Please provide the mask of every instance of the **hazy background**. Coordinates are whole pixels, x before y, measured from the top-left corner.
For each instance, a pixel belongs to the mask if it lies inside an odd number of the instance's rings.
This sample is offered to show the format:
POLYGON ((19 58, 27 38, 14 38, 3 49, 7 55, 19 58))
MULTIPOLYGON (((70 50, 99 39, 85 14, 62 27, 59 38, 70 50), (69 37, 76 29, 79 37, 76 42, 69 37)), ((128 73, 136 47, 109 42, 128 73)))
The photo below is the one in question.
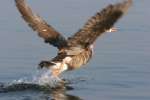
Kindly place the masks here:
MULTIPOLYGON (((150 79, 149 81, 150 73, 150 33, 150 25, 149 21, 150 15, 149 0, 133 0, 134 3, 127 15, 122 18, 115 26, 119 28, 118 32, 106 34, 97 40, 94 56, 90 63, 86 65, 86 68, 72 72, 68 73, 68 77, 74 78, 78 77, 85 78, 87 82, 76 84, 75 85, 76 90, 68 92, 71 94, 76 95, 86 100, 101 100, 121 100, 150 100, 150 79)), ((49 59, 55 56, 56 50, 54 47, 44 44, 42 40, 30 29, 22 19, 15 6, 14 0, 1 0, 0 5, 0 82, 9 82, 21 78, 34 76, 37 70, 36 68, 40 60, 49 59)), ((101 9, 110 3, 114 3, 122 0, 27 0, 32 9, 45 19, 49 23, 61 32, 65 34, 65 36, 69 36, 83 26, 87 19, 101 9)), ((5 96, 2 98, 6 100, 5 96)))

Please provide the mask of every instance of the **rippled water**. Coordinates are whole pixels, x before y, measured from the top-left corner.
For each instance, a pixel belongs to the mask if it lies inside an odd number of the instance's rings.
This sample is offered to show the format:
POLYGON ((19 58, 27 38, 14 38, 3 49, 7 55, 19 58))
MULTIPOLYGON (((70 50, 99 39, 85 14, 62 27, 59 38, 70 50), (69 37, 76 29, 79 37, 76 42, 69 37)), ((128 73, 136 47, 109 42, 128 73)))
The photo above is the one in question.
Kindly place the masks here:
MULTIPOLYGON (((134 0, 134 3, 130 10, 128 14, 121 19, 116 25, 119 29, 119 31, 115 33, 110 33, 106 34, 99 39, 96 44, 94 56, 92 60, 83 68, 79 70, 68 72, 64 74, 64 78, 74 81, 71 85, 74 89, 69 91, 59 89, 55 91, 48 92, 31 90, 11 92, 5 93, 0 93, 0 100, 49 100, 53 97, 62 100, 118 100, 150 100, 150 79, 149 81, 150 73, 150 33, 150 24, 148 19, 150 18, 149 6, 150 0, 134 0)), ((0 69, 0 82, 5 83, 13 82, 15 80, 24 79, 28 79, 30 80, 38 74, 37 66, 40 60, 49 59, 55 55, 56 49, 46 44, 44 44, 42 40, 38 38, 34 32, 30 30, 21 18, 15 7, 13 0, 3 0, 0 4, 0 69)), ((56 1, 48 0, 33 0, 28 2, 36 12, 39 12, 39 14, 61 32, 68 36, 77 31, 89 17, 93 15, 97 11, 105 6, 111 2, 122 1, 120 0, 54 0, 56 1)))

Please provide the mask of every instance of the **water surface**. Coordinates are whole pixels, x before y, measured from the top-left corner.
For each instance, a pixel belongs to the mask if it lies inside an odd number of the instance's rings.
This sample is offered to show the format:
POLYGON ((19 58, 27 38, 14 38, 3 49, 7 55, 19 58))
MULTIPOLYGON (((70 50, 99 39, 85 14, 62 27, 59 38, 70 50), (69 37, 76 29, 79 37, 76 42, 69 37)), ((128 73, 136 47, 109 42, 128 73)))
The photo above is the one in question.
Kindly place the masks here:
MULTIPOLYGON (((150 0, 134 0, 134 3, 127 15, 122 18, 115 26, 119 28, 118 32, 106 34, 99 38, 96 44, 94 56, 92 60, 82 69, 66 73, 64 76, 69 79, 75 80, 78 82, 71 84, 74 90, 70 91, 60 91, 52 93, 45 93, 41 91, 29 91, 5 93, 0 93, 0 100, 51 100, 52 95, 61 94, 65 97, 72 100, 81 100, 79 99, 88 100, 150 100, 150 79, 149 81, 150 73, 150 38, 150 24, 148 19, 150 18, 149 6, 150 0)), ((42 40, 31 30, 21 18, 16 8, 13 0, 3 0, 0 4, 0 69, 0 82, 12 82, 13 80, 17 80, 21 78, 26 78, 30 79, 37 74, 37 66, 40 61, 45 59, 49 59, 55 56, 56 50, 54 47, 44 44, 42 40)), ((67 0, 54 0, 56 1, 48 0, 28 0, 28 2, 32 7, 34 11, 39 13, 45 20, 67 36, 69 36, 83 26, 87 19, 100 9, 104 7, 111 2, 112 3, 122 0, 67 0)))

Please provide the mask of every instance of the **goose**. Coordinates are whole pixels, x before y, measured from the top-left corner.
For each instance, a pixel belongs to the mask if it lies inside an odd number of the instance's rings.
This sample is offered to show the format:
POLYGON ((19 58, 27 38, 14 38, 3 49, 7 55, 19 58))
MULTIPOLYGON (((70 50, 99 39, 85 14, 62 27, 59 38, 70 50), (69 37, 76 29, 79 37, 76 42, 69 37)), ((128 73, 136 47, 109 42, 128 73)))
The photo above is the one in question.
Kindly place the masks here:
POLYGON ((89 61, 93 55, 92 56, 93 50, 93 45, 98 38, 99 37, 103 34, 108 32, 112 32, 118 30, 115 28, 113 28, 114 24, 127 12, 132 3, 132 0, 125 0, 121 2, 114 4, 110 4, 98 12, 87 21, 82 28, 78 30, 75 34, 66 39, 62 34, 55 30, 52 26, 48 24, 38 15, 34 13, 33 12, 30 7, 26 4, 25 0, 15 0, 16 6, 22 17, 34 31, 36 31, 40 37, 44 39, 44 42, 49 44, 52 45, 58 49, 58 52, 56 56, 50 60, 45 61, 41 61, 39 64, 39 68, 45 68, 52 71, 52 76, 56 77, 60 76, 62 72, 77 69, 89 62, 89 61))

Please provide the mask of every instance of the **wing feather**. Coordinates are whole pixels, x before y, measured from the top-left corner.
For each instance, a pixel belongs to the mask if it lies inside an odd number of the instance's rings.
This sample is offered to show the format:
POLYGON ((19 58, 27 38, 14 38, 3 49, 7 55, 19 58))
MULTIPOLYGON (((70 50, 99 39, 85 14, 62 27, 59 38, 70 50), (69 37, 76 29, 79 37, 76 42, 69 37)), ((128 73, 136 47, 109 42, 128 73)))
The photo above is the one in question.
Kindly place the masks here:
POLYGON ((71 37, 68 40, 69 45, 71 46, 75 46, 86 47, 93 43, 100 35, 106 32, 106 30, 110 29, 118 20, 128 9, 132 3, 132 0, 127 0, 121 3, 118 3, 113 5, 111 4, 105 8, 100 12, 99 12, 94 16, 90 19, 88 21, 83 27, 82 29, 81 29, 71 37))
POLYGON ((38 32, 38 35, 44 39, 46 43, 49 43, 56 47, 60 48, 59 49, 65 46, 67 42, 66 41, 64 37, 51 26, 47 24, 43 19, 42 21, 42 18, 36 14, 33 13, 30 7, 26 4, 25 0, 15 0, 16 4, 16 6, 21 14, 23 18, 33 30, 38 32))

